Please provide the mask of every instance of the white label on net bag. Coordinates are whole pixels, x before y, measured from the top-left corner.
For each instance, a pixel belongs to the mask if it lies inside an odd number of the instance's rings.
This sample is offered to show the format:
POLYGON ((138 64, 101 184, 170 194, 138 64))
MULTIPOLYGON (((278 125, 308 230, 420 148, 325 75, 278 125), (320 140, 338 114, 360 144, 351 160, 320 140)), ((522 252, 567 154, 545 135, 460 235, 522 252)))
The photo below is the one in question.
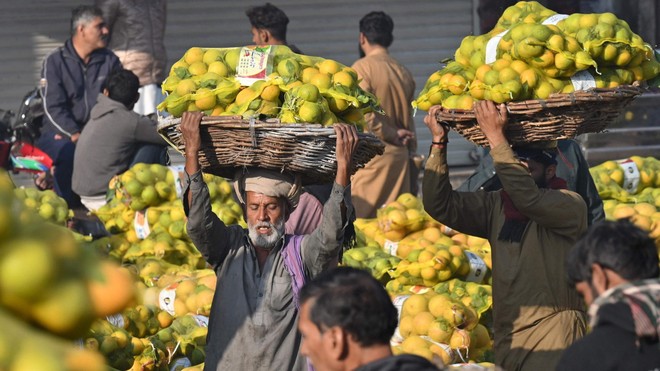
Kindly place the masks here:
MULTIPOLYGON (((400 321, 402 310, 403 304, 411 295, 400 295, 402 296, 397 296, 392 300, 393 304, 397 310, 399 319, 400 321)), ((390 341, 396 345, 402 343, 404 339, 399 330, 399 327, 397 326, 393 335, 390 341)))
POLYGON ((487 266, 483 260, 477 255, 469 251, 463 251, 469 261, 470 267, 470 271, 466 278, 466 281, 471 282, 481 283, 483 280, 487 271, 487 266))
POLYGON ((195 320, 195 321, 199 327, 208 327, 208 324, 209 318, 205 316, 201 315, 193 315, 193 317, 195 320))
POLYGON ((159 293, 159 305, 160 309, 168 312, 169 314, 174 315, 175 313, 174 307, 174 303, 176 298, 176 287, 178 286, 178 282, 174 284, 170 285, 164 289, 159 293))
POLYGON ((637 192, 639 184, 640 178, 640 173, 638 168, 634 161, 628 159, 623 160, 619 160, 618 163, 624 172, 623 187, 628 193, 633 194, 637 192))
POLYGON ((576 73, 570 78, 575 91, 586 90, 596 87, 596 82, 594 78, 588 71, 584 70, 585 71, 580 71, 576 73))
POLYGON ((556 14, 549 17, 541 23, 544 25, 555 25, 560 21, 569 17, 565 14, 556 14))
POLYGON ((236 70, 236 79, 244 86, 251 86, 255 81, 264 80, 272 73, 273 68, 272 57, 274 50, 273 46, 270 45, 266 46, 249 46, 241 48, 238 64, 236 70))
POLYGON ((133 222, 136 235, 139 239, 145 239, 149 236, 150 232, 149 224, 146 215, 146 209, 144 210, 138 211, 135 213, 134 224, 133 222))
POLYGON ((178 358, 174 360, 170 364, 170 371, 178 371, 192 366, 192 364, 190 360, 186 357, 181 357, 183 358, 178 358))
POLYGON ((398 246, 398 242, 394 242, 386 239, 384 243, 384 250, 390 254, 390 255, 397 256, 398 246))
POLYGON ((106 316, 106 320, 112 325, 119 328, 123 328, 125 327, 125 323, 124 318, 121 314, 114 314, 116 315, 106 316))
POLYGON ((169 171, 172 173, 174 180, 175 189, 177 197, 177 198, 181 198, 183 193, 183 184, 184 175, 183 177, 184 167, 181 165, 177 165, 175 166, 168 166, 169 171))
POLYGON ((486 46, 485 59, 485 63, 488 64, 493 63, 497 58, 497 47, 501 38, 509 31, 506 30, 491 38, 488 42, 486 46))

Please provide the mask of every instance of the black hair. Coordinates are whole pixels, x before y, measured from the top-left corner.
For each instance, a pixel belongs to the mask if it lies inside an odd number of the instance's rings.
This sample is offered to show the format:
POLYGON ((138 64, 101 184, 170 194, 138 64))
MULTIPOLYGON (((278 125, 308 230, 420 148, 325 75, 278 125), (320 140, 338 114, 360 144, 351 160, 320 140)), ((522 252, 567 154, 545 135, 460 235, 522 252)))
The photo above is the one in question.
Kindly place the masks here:
POLYGON ((99 17, 103 18, 103 13, 101 9, 97 7, 93 6, 85 5, 75 7, 72 11, 70 29, 71 35, 75 35, 77 27, 81 24, 86 24, 90 23, 93 19, 99 17))
POLYGON ((133 104, 137 101, 138 96, 138 92, 140 85, 138 77, 131 71, 121 68, 119 68, 112 71, 108 76, 103 87, 108 90, 108 97, 125 105, 127 108, 132 109, 133 104))
POLYGON ((249 19, 251 26, 257 29, 264 29, 270 32, 275 39, 285 42, 286 40, 287 27, 289 20, 285 13, 280 9, 270 3, 267 3, 262 6, 256 6, 248 8, 245 13, 249 19))
POLYGON ((621 219, 616 221, 605 221, 592 225, 588 230, 578 241, 572 250, 568 253, 567 269, 569 284, 574 285, 579 282, 590 282, 592 273, 592 264, 596 263, 605 268, 611 269, 625 279, 630 281, 651 278, 658 278, 660 272, 658 255, 654 241, 647 232, 636 226, 628 219, 621 219))
POLYGON ((338 267, 323 273, 303 287, 300 294, 300 300, 301 304, 311 301, 310 319, 322 333, 328 328, 337 326, 349 333, 354 340, 362 346, 366 347, 378 344, 388 344, 398 324, 398 313, 384 287, 367 271, 349 267, 338 267))
POLYGON ((373 11, 364 16, 359 23, 359 30, 366 38, 370 44, 376 44, 387 48, 392 44, 393 38, 393 30, 394 26, 392 18, 382 11, 373 11))

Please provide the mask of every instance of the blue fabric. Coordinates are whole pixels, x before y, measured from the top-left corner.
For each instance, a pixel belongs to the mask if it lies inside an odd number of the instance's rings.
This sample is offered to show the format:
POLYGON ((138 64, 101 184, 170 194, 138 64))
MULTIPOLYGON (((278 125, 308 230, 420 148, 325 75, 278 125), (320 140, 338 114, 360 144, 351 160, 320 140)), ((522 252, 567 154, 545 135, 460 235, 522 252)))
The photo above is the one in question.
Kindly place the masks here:
POLYGON ((159 145, 153 144, 141 144, 137 150, 129 167, 131 167, 138 163, 156 164, 167 165, 169 161, 168 160, 167 147, 159 145))
POLYGON ((54 191, 68 203, 69 208, 78 208, 81 204, 79 196, 72 191, 72 182, 73 164, 75 149, 75 144, 67 136, 59 139, 55 139, 55 134, 51 133, 46 133, 39 138, 36 144, 38 148, 45 152, 53 161, 54 170, 53 175, 54 187, 54 191))

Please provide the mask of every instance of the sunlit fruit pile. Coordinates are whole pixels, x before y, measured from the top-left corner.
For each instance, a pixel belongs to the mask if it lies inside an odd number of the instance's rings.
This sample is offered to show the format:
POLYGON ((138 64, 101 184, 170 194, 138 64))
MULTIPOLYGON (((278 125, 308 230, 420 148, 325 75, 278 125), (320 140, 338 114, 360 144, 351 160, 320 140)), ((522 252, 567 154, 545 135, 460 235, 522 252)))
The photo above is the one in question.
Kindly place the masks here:
POLYGON ((412 106, 427 111, 432 105, 441 105, 448 109, 471 110, 474 100, 491 100, 498 103, 531 99, 545 99, 554 93, 568 93, 590 87, 609 88, 652 79, 660 73, 660 64, 656 59, 653 47, 632 31, 626 22, 617 18, 613 13, 559 15, 534 1, 521 1, 505 10, 494 29, 485 34, 465 37, 456 51, 453 60, 440 70, 431 75, 412 106))
POLYGON ((364 123, 364 114, 379 109, 376 98, 359 87, 357 73, 352 69, 333 60, 293 53, 287 46, 277 46, 234 48, 191 48, 172 67, 169 76, 163 84, 163 89, 168 98, 157 108, 179 118, 184 111, 203 111, 208 115, 238 115, 248 118, 255 116, 267 118, 279 118, 282 123, 318 123, 329 125, 339 122, 351 123, 362 127, 364 123), (265 76, 255 81, 242 79, 241 65, 245 64, 243 60, 256 51, 268 61, 265 76), (240 53, 248 49, 251 53, 240 53))
POLYGON ((629 158, 616 161, 607 161, 590 169, 591 174, 600 196, 603 200, 603 206, 607 218, 612 220, 627 218, 639 227, 649 232, 650 236, 656 241, 656 245, 660 251, 660 205, 660 161, 652 157, 633 156, 629 158))

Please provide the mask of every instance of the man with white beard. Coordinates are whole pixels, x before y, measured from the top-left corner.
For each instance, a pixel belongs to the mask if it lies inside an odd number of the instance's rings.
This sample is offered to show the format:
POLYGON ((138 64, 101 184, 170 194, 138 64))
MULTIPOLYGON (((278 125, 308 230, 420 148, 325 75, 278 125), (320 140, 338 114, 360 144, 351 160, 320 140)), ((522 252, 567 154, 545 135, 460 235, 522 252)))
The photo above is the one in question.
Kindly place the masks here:
POLYGON ((217 274, 217 285, 210 315, 206 351, 205 370, 307 370, 307 362, 300 352, 301 336, 297 330, 299 306, 297 294, 304 283, 336 264, 346 226, 354 210, 350 202, 350 173, 352 157, 358 143, 357 132, 353 126, 335 123, 337 171, 330 199, 324 204, 322 223, 311 234, 303 236, 286 235, 284 226, 288 217, 297 204, 301 189, 299 176, 280 172, 253 168, 239 171, 234 181, 234 187, 248 225, 247 230, 237 225, 227 226, 212 212, 208 190, 203 180, 198 159, 201 142, 199 127, 203 114, 199 112, 184 112, 180 127, 185 145, 185 173, 184 208, 188 217, 188 235, 217 274))

